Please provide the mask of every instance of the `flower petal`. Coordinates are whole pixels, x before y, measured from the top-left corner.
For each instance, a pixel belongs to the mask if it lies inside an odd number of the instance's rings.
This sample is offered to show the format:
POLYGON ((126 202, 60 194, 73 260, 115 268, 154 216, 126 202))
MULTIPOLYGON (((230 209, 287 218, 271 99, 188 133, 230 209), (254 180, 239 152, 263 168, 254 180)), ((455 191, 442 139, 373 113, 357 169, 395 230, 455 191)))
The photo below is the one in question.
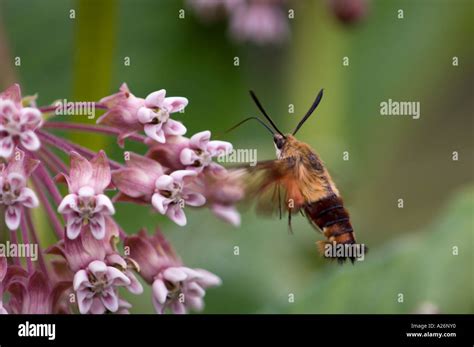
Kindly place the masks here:
POLYGON ((185 126, 180 122, 172 119, 168 119, 164 124, 163 126, 163 130, 166 135, 179 136, 186 134, 187 130, 185 126))
POLYGON ((9 135, 6 136, 0 139, 0 157, 7 158, 9 158, 12 154, 14 149, 14 145, 12 137, 9 135))
POLYGON ((144 126, 144 130, 145 134, 154 140, 160 143, 165 143, 166 141, 165 134, 162 128, 162 123, 157 123, 159 124, 147 124, 144 126))
POLYGON ((181 151, 180 156, 180 162, 184 165, 189 166, 194 164, 196 160, 199 160, 199 158, 195 152, 195 151, 189 148, 185 148, 181 151))
POLYGON ((201 206, 205 204, 206 203, 206 199, 202 194, 198 193, 188 193, 185 199, 186 205, 193 206, 201 206))
POLYGON ((77 211, 77 200, 78 198, 76 194, 67 194, 63 199, 60 204, 58 208, 58 212, 62 214, 70 213, 74 211, 77 211))
POLYGON ((153 108, 157 107, 161 108, 165 99, 166 91, 165 89, 161 89, 161 90, 150 93, 145 99, 145 103, 146 107, 153 108))
POLYGON ((174 180, 172 176, 168 175, 161 175, 155 182, 155 188, 159 190, 171 190, 173 187, 174 180))
POLYGON ((155 209, 162 214, 165 214, 171 201, 160 194, 156 193, 152 195, 152 204, 155 209))
POLYGON ((112 202, 109 197, 103 194, 100 194, 95 197, 96 201, 96 206, 94 212, 98 212, 105 213, 109 215, 111 215, 115 214, 115 210, 113 205, 112 202))
POLYGON ((168 291, 163 281, 159 279, 157 279, 153 282, 152 287, 152 291, 154 299, 155 299, 161 304, 165 304, 168 292, 168 291))
POLYGON ((78 291, 80 288, 89 287, 84 284, 88 283, 90 287, 90 283, 86 271, 82 269, 77 272, 76 273, 74 276, 73 283, 73 287, 75 291, 78 291))
POLYGON ((155 182, 154 177, 150 177, 146 172, 140 169, 134 168, 125 168, 114 171, 112 175, 112 180, 115 186, 123 193, 131 197, 136 198, 153 194, 155 187, 155 182))
POLYGON ((204 150, 207 148, 207 145, 211 137, 211 132, 209 131, 203 131, 195 134, 191 137, 189 143, 191 148, 194 148, 204 150))
POLYGON ((171 282, 177 283, 186 280, 188 276, 187 273, 180 268, 178 267, 169 267, 163 271, 163 278, 171 282))
POLYGON ((81 232, 82 228, 82 219, 77 217, 76 214, 70 213, 67 217, 67 228, 66 233, 68 238, 72 240, 76 239, 78 237, 81 232))
POLYGON ((187 220, 184 212, 182 208, 178 205, 173 205, 168 208, 166 214, 170 219, 180 226, 184 226, 187 224, 187 220))
POLYGON ((109 163, 106 155, 104 151, 100 150, 98 154, 90 161, 92 169, 91 183, 90 181, 89 185, 93 187, 96 194, 102 193, 109 185, 111 180, 111 173, 109 163))
POLYGON ((100 213, 95 213, 93 217, 89 220, 89 227, 91 232, 95 239, 99 240, 103 240, 106 234, 105 221, 104 215, 100 213))
POLYGON ((166 97, 161 105, 170 113, 178 112, 185 108, 186 107, 188 103, 188 99, 183 97, 166 97))
POLYGON ((17 201, 22 203, 24 207, 30 208, 34 208, 38 206, 39 204, 38 198, 33 190, 27 187, 24 187, 21 191, 17 201))
POLYGON ((101 296, 100 299, 107 310, 111 311, 112 312, 116 312, 118 309, 119 305, 118 296, 116 292, 112 290, 107 290, 109 291, 104 291, 101 296))
POLYGON ((183 180, 187 177, 193 177, 197 175, 198 174, 194 171, 190 170, 177 170, 173 172, 169 175, 177 182, 183 182, 183 180))
POLYGON ((38 109, 30 107, 26 107, 20 110, 20 124, 24 124, 28 125, 30 130, 35 130, 37 126, 41 124, 42 120, 41 113, 38 109))
POLYGON ((41 145, 39 139, 33 130, 29 130, 22 132, 20 135, 20 141, 23 147, 28 150, 31 151, 35 151, 39 149, 41 145))
POLYGON ((14 204, 16 205, 11 205, 6 208, 5 213, 5 222, 8 228, 12 231, 18 229, 20 222, 21 213, 21 209, 18 205, 14 204))
POLYGON ((69 188, 71 193, 77 192, 81 187, 89 185, 92 175, 93 171, 91 163, 86 159, 82 156, 76 152, 72 151, 70 154, 70 182, 72 186, 69 188))

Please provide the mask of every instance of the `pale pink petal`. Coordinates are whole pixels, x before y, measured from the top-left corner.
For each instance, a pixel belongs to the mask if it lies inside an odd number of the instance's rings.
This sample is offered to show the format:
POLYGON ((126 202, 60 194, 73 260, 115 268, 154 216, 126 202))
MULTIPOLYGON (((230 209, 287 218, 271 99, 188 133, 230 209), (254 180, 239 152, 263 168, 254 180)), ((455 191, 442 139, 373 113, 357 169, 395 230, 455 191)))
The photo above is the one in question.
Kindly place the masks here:
POLYGON ((87 274, 88 273, 84 270, 79 270, 74 276, 73 283, 73 287, 75 291, 79 291, 78 290, 89 286, 85 286, 85 283, 89 284, 90 287, 90 285, 89 280, 87 274))
POLYGON ((239 212, 232 206, 227 206, 216 204, 214 204, 211 209, 216 216, 229 223, 235 226, 239 226, 241 222, 241 218, 239 212))
POLYGON ((11 205, 6 208, 5 213, 5 222, 8 228, 12 231, 18 229, 20 222, 21 213, 21 209, 18 205, 14 204, 16 205, 11 205))
POLYGON ((180 122, 176 121, 172 119, 168 119, 164 124, 163 126, 163 130, 166 135, 179 136, 184 135, 187 131, 186 127, 180 122))
POLYGON ((93 302, 93 298, 89 296, 87 290, 81 290, 77 291, 77 299, 79 310, 81 314, 85 314, 88 313, 91 308, 93 302))
POLYGON ((204 307, 204 302, 201 297, 189 296, 189 294, 186 298, 186 304, 191 308, 197 311, 202 311, 204 307))
POLYGON ((155 188, 159 190, 171 190, 173 187, 173 183, 174 181, 172 176, 168 175, 161 175, 155 182, 155 188))
POLYGON ((72 213, 68 215, 67 220, 67 228, 66 232, 67 236, 70 240, 72 240, 76 239, 79 235, 82 229, 82 219, 77 217, 73 214, 72 213))
POLYGON ((134 294, 138 295, 143 293, 143 287, 136 277, 131 271, 127 270, 126 273, 126 274, 130 281, 130 285, 127 286, 127 289, 133 294, 134 294))
POLYGON ((35 151, 39 149, 41 144, 37 136, 33 130, 29 130, 22 132, 20 135, 20 141, 23 147, 28 150, 31 151, 35 151))
POLYGON ((63 199, 60 204, 58 208, 58 212, 62 214, 64 214, 72 212, 77 210, 77 198, 78 198, 76 194, 67 194, 63 199))
POLYGON ((96 207, 94 211, 96 212, 100 212, 105 213, 109 215, 111 215, 115 214, 115 210, 113 205, 112 202, 109 197, 103 194, 100 194, 95 197, 96 201, 96 207))
POLYGON ((112 312, 116 312, 118 309, 119 305, 117 293, 111 290, 108 290, 103 292, 100 298, 106 309, 112 312))
POLYGON ((206 270, 202 269, 194 269, 200 274, 200 278, 196 280, 201 286, 206 287, 214 286, 218 286, 222 284, 222 280, 219 277, 212 273, 206 270))
POLYGON ((159 314, 163 314, 164 312, 164 305, 159 303, 155 298, 153 295, 152 300, 156 313, 159 314))
POLYGON ((108 266, 107 269, 107 274, 108 282, 113 286, 129 286, 131 283, 130 279, 121 271, 118 269, 114 267, 108 266))
POLYGON ((17 201, 22 203, 24 207, 30 208, 34 208, 38 206, 39 202, 37 197, 35 193, 32 189, 25 187, 21 190, 21 191, 17 201))
POLYGON ((163 167, 156 161, 147 157, 142 156, 132 152, 131 151, 129 159, 126 163, 127 167, 134 167, 140 169, 145 172, 149 176, 157 178, 163 174, 163 167))
POLYGON ((167 280, 176 283, 186 280, 188 276, 187 273, 180 268, 176 267, 170 267, 163 271, 163 277, 167 280))
POLYGON ((177 182, 183 182, 183 180, 187 177, 193 177, 197 175, 198 174, 194 171, 190 170, 177 170, 173 172, 169 175, 177 182))
POLYGON ((211 137, 211 132, 209 131, 204 131, 197 133, 192 136, 189 141, 190 147, 198 149, 205 150, 206 149, 208 144, 211 137))
POLYGON ((206 203, 206 199, 205 198, 202 194, 198 193, 188 193, 185 199, 186 205, 195 206, 201 206, 205 204, 206 203))
POLYGON ((144 130, 147 136, 160 143, 165 143, 166 141, 165 133, 163 131, 162 127, 162 123, 157 123, 159 124, 147 124, 144 126, 144 130))
POLYGON ((20 112, 20 124, 24 124, 28 125, 30 130, 34 130, 40 124, 42 120, 41 113, 38 109, 29 107, 24 107, 20 112))
POLYGON ((14 149, 14 145, 13 140, 11 136, 6 136, 0 139, 0 157, 7 158, 9 158, 12 154, 14 149))
POLYGON ((199 160, 199 158, 196 154, 195 151, 188 148, 185 148, 181 151, 180 156, 180 162, 184 165, 189 166, 194 164, 196 160, 199 160))
POLYGON ((153 120, 156 116, 156 113, 151 109, 146 107, 142 107, 138 110, 137 115, 137 117, 140 123, 143 124, 147 124, 153 121, 153 120))
POLYGON ((0 115, 3 115, 9 118, 11 118, 12 115, 17 113, 19 111, 18 110, 14 102, 10 100, 6 100, 0 99, 0 115))
POLYGON ((163 281, 159 279, 156 279, 153 283, 152 287, 153 297, 159 302, 157 303, 164 304, 166 301, 168 291, 163 281))
POLYGON ((89 227, 91 232, 95 239, 100 240, 104 239, 106 232, 104 215, 100 213, 95 213, 93 217, 89 220, 89 227))
POLYGON ((224 141, 220 141, 214 140, 216 141, 210 141, 207 145, 207 149, 212 156, 221 156, 226 155, 232 152, 233 148, 232 144, 228 142, 224 141))
POLYGON ((206 292, 205 291, 198 283, 194 282, 191 282, 187 284, 187 290, 192 293, 188 293, 188 297, 196 296, 200 297, 204 297, 206 292))
POLYGON ((183 97, 166 97, 161 105, 170 113, 178 112, 185 108, 186 107, 188 103, 188 99, 183 97))
POLYGON ((161 89, 161 90, 153 92, 146 97, 145 99, 145 103, 146 107, 153 108, 161 108, 165 99, 166 91, 165 89, 161 89))
POLYGON ((162 214, 165 214, 171 201, 160 194, 156 193, 152 195, 152 204, 155 209, 162 214))
POLYGON ((180 226, 184 226, 187 224, 187 220, 184 212, 181 207, 177 205, 173 205, 168 208, 166 214, 170 219, 180 226))
POLYGON ((88 270, 92 272, 92 273, 97 276, 95 277, 103 275, 107 272, 107 266, 104 262, 96 260, 97 261, 92 261, 88 266, 88 270))

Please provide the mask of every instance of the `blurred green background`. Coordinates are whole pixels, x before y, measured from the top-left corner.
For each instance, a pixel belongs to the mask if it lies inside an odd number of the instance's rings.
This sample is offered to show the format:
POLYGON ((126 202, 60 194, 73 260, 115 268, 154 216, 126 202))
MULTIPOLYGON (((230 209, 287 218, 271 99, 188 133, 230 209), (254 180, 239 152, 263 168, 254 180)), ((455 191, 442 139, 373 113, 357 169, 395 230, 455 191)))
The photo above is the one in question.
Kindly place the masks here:
MULTIPOLYGON (((428 304, 441 313, 474 313, 474 266, 473 144, 474 4, 469 0, 397 1, 371 1, 368 16, 357 25, 347 27, 336 20, 323 0, 291 1, 296 16, 291 22, 291 39, 280 46, 238 44, 229 39, 226 21, 205 25, 179 0, 121 0, 0 0, 0 84, 2 89, 19 80, 25 95, 39 93, 39 105, 48 104, 57 99, 97 100, 116 91, 122 82, 127 82, 133 94, 142 96, 165 87, 170 95, 186 96, 190 101, 185 113, 176 117, 186 125, 189 135, 208 128, 216 135, 245 117, 258 113, 248 94, 248 89, 253 89, 282 129, 290 131, 306 111, 319 88, 325 88, 325 96, 316 113, 299 133, 299 138, 313 146, 326 163, 349 208, 358 240, 368 245, 370 252, 364 261, 343 266, 323 261, 317 254, 314 241, 322 239, 301 216, 294 221, 294 235, 288 235, 286 221, 263 219, 251 211, 243 211, 241 228, 233 228, 219 221, 207 211, 187 211, 189 224, 182 229, 143 206, 117 205, 117 219, 129 233, 145 226, 152 230, 158 225, 171 241, 188 266, 206 268, 223 278, 223 287, 207 291, 205 313, 401 313, 418 312, 428 304), (380 116, 379 103, 388 99, 421 102, 421 118, 380 116), (397 9, 404 9, 404 20, 397 18, 397 9), (21 57, 21 66, 13 66, 14 57, 21 57), (459 161, 452 161, 453 150, 459 152, 459 161), (404 199, 404 209, 397 208, 398 198, 404 199), (178 17, 178 10, 186 9, 184 20, 178 17), (459 66, 452 66, 453 56, 459 57, 459 66), (349 151, 350 160, 343 161, 343 151, 349 151), (288 113, 288 104, 294 104, 295 114, 288 113), (350 66, 343 66, 342 59, 349 56, 350 66), (130 66, 124 66, 124 57, 130 57, 130 66), (234 57, 240 57, 240 66, 234 66, 234 57), (234 246, 240 247, 240 255, 234 255, 234 246), (75 19, 70 18, 70 9, 76 10, 75 19), (459 255, 453 255, 453 247, 458 247, 459 255), (398 303, 400 292, 405 299, 398 303)), ((258 148, 258 160, 274 158, 274 149, 268 133, 258 125, 250 123, 221 138, 232 142, 236 148, 258 148)), ((112 138, 72 135, 74 140, 94 149, 105 148, 111 157, 121 161, 122 153, 112 138)), ((148 287, 142 296, 125 295, 134 304, 134 313, 152 313, 151 293, 148 287)), ((144 148, 127 143, 126 149, 143 152, 144 148)))

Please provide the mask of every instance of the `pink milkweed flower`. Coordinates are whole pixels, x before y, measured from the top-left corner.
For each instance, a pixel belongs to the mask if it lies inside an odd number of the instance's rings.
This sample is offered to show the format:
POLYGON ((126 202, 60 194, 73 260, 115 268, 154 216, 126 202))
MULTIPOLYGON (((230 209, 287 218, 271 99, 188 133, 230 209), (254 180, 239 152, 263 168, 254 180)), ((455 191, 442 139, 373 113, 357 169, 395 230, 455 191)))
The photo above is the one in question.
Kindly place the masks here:
POLYGON ((5 206, 5 221, 8 228, 13 231, 19 227, 22 210, 23 207, 30 208, 36 208, 39 204, 38 199, 34 191, 27 187, 26 183, 29 176, 36 168, 40 161, 29 158, 25 158, 25 154, 18 149, 15 154, 11 156, 6 165, 0 162, 0 205, 5 206))
POLYGON ((238 6, 236 10, 232 12, 230 26, 230 33, 237 41, 251 41, 259 44, 276 43, 280 43, 286 40, 289 35, 289 27, 288 20, 278 0, 276 1, 253 1, 244 5, 238 6))
MULTIPOLYGON (((100 240, 95 239, 91 233, 82 233, 74 240, 66 238, 47 250, 48 254, 61 255, 66 261, 67 269, 61 268, 59 274, 61 278, 69 280, 70 284, 77 293, 79 312, 99 314, 107 311, 124 314, 131 305, 118 297, 118 287, 124 287, 134 294, 139 294, 143 293, 143 288, 132 271, 139 271, 139 266, 134 260, 128 257, 124 258, 118 254, 115 244, 118 237, 118 229, 112 218, 106 217, 106 236, 100 240)), ((55 270, 58 271, 58 265, 55 270)))
POLYGON ((29 151, 35 151, 39 149, 41 144, 35 132, 43 123, 41 113, 37 108, 27 107, 23 107, 21 101, 21 91, 18 84, 14 84, 2 93, 0 93, 0 157, 9 158, 13 153, 16 145, 20 144, 25 149, 29 151))
POLYGON ((112 176, 112 180, 115 187, 120 190, 120 195, 115 199, 121 201, 131 201, 143 204, 149 204, 155 191, 155 181, 164 174, 164 169, 158 162, 143 156, 134 153, 130 153, 129 159, 125 161, 126 167, 113 171, 112 176))
POLYGON ((140 274, 148 283, 152 284, 152 300, 157 313, 164 313, 168 308, 171 312, 179 314, 185 313, 190 309, 201 311, 205 305, 203 299, 207 288, 220 285, 222 283, 220 278, 206 270, 200 269, 194 269, 183 266, 182 262, 160 232, 158 232, 152 237, 148 236, 143 229, 138 234, 128 237, 125 241, 125 245, 130 249, 130 254, 137 262, 140 266, 141 270, 140 274))
POLYGON ((189 6, 193 8, 197 15, 204 20, 209 21, 216 19, 222 15, 230 13, 238 6, 245 2, 247 0, 188 0, 187 2, 189 6))
POLYGON ((180 111, 186 107, 188 103, 187 99, 183 97, 165 97, 166 93, 165 88, 148 95, 145 100, 145 105, 139 109, 137 114, 139 122, 143 124, 145 133, 154 140, 160 143, 166 143, 166 135, 175 136, 185 135, 186 129, 183 124, 170 118, 170 114, 180 111))
POLYGON ((187 170, 177 170, 168 175, 163 175, 156 180, 155 184, 156 190, 152 197, 152 204, 155 209, 162 214, 167 216, 178 225, 182 226, 186 225, 187 222, 185 214, 183 210, 185 205, 194 206, 201 206, 205 204, 206 200, 203 195, 192 190, 189 186, 190 180, 197 175, 195 171, 187 170))
POLYGON ((77 294, 78 303, 79 309, 82 314, 88 313, 101 314, 107 311, 116 312, 119 308, 119 300, 117 291, 117 287, 130 285, 130 280, 125 274, 116 268, 108 265, 103 262, 97 260, 92 262, 84 269, 79 270, 74 276, 73 287, 77 294))
POLYGON ((65 175, 64 176, 68 184, 69 194, 64 197, 58 208, 58 212, 66 216, 67 226, 66 233, 68 238, 75 239, 86 226, 97 240, 104 238, 105 232, 105 217, 114 214, 115 210, 111 201, 103 192, 110 185, 111 179, 111 174, 110 169, 106 155, 104 151, 100 151, 90 162, 76 152, 71 152, 71 167, 69 176, 65 175))
POLYGON ((99 102, 107 107, 108 111, 97 120, 97 123, 114 127, 120 130, 122 132, 119 136, 119 144, 123 145, 123 142, 125 138, 143 129, 143 125, 138 120, 137 113, 140 108, 145 105, 145 100, 135 96, 131 93, 126 83, 123 83, 120 88, 119 92, 101 99, 99 102))
POLYGON ((199 173, 206 167, 215 172, 223 171, 224 169, 222 166, 212 161, 212 158, 229 154, 232 151, 233 147, 231 143, 223 141, 210 141, 211 133, 210 131, 202 131, 192 136, 189 140, 188 147, 183 149, 180 154, 180 160, 187 170, 193 170, 199 173))

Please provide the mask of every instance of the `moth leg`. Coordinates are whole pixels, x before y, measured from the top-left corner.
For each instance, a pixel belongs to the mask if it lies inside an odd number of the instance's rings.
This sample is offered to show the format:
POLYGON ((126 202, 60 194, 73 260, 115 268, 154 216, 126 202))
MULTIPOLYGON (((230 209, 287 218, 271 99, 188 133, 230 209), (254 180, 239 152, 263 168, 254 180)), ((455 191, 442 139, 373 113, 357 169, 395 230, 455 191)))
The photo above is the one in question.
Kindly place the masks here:
POLYGON ((289 234, 293 234, 292 223, 291 225, 292 215, 292 210, 290 207, 288 210, 288 230, 289 234))

